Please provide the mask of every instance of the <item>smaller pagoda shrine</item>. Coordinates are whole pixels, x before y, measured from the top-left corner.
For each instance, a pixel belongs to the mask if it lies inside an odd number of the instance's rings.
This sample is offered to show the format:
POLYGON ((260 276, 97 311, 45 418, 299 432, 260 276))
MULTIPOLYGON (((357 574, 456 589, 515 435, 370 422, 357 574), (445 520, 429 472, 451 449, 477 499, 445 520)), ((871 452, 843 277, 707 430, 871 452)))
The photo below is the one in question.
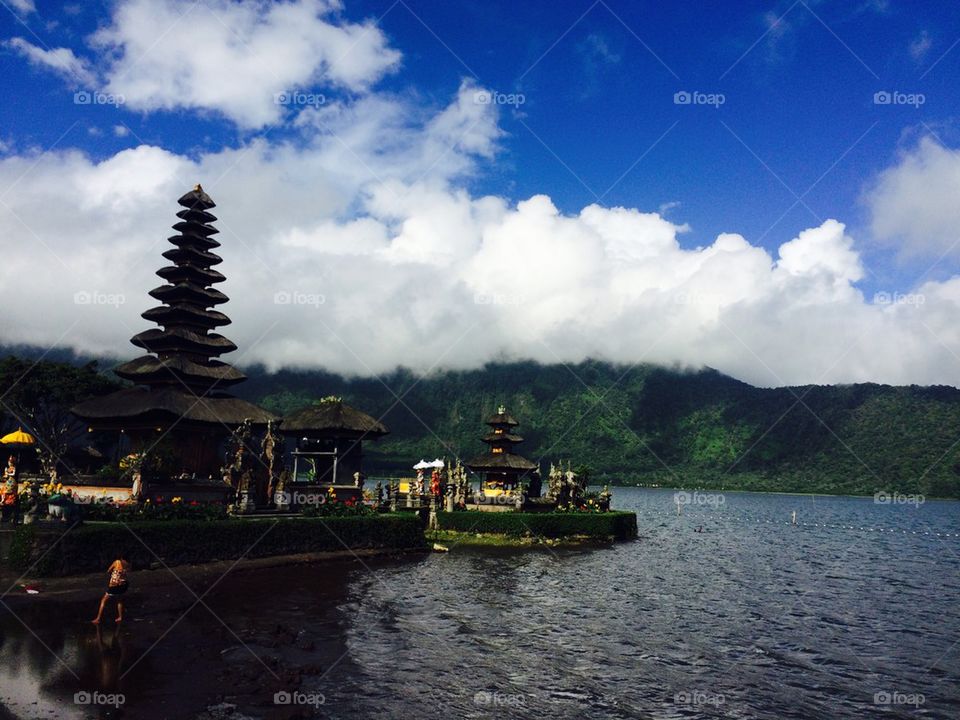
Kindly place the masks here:
POLYGON ((340 397, 327 397, 310 406, 285 417, 280 428, 282 435, 293 439, 294 448, 292 453, 293 469, 287 489, 294 492, 299 488, 305 492, 334 489, 339 499, 358 496, 363 489, 362 442, 386 436, 390 432, 385 425, 369 415, 345 404, 340 397))
POLYGON ((179 199, 178 222, 172 226, 178 233, 168 239, 173 246, 162 255, 172 263, 155 273, 167 282, 148 293, 162 304, 143 313, 141 317, 159 325, 134 336, 130 342, 148 353, 116 368, 115 373, 135 386, 78 404, 72 412, 87 422, 91 430, 117 433, 121 452, 130 452, 137 463, 147 455, 155 458, 153 474, 186 479, 219 478, 223 461, 220 448, 232 431, 246 422, 261 427, 277 418, 264 409, 226 393, 225 389, 247 379, 239 370, 217 358, 237 348, 230 340, 212 330, 231 322, 224 313, 211 309, 228 301, 227 296, 210 286, 224 281, 226 277, 211 267, 223 261, 211 251, 220 245, 212 236, 218 232, 212 224, 217 218, 208 211, 216 205, 199 184, 179 199))
POLYGON ((519 495, 521 480, 529 473, 538 468, 535 463, 514 452, 515 446, 524 440, 513 432, 520 422, 507 413, 506 408, 501 405, 496 414, 487 419, 486 424, 492 429, 481 440, 489 446, 489 451, 485 454, 474 458, 466 463, 467 469, 482 476, 480 492, 481 501, 498 498, 511 498, 519 495))

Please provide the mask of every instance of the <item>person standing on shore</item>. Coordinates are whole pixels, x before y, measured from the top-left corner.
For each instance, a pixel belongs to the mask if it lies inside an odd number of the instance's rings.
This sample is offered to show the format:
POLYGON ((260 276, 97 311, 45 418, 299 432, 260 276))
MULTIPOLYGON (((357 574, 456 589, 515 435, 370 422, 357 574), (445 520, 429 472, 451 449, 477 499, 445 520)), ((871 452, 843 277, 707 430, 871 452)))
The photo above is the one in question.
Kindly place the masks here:
POLYGON ((120 623, 123 619, 123 611, 124 607, 122 597, 126 592, 128 588, 127 574, 130 568, 129 564, 124 558, 121 553, 108 569, 109 578, 107 590, 101 600, 96 618, 92 620, 92 624, 99 624, 107 602, 111 597, 117 600, 117 613, 116 622, 120 623))
POLYGON ((4 471, 3 478, 2 497, 0 497, 0 504, 2 504, 2 521, 5 522, 11 521, 17 523, 17 508, 19 500, 18 495, 19 489, 16 463, 13 454, 8 458, 8 464, 4 471))

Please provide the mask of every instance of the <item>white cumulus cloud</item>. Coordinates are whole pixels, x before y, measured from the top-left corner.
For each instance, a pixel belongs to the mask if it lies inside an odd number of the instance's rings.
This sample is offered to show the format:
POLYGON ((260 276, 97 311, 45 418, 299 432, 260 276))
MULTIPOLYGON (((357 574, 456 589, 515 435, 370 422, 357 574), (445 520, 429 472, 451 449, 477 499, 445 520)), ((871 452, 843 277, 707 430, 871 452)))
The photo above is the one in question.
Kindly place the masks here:
MULTIPOLYGON (((246 0, 120 0, 93 39, 96 73, 69 49, 43 50, 18 37, 8 42, 30 61, 126 99, 124 108, 145 112, 176 109, 218 113, 246 130, 284 122, 284 139, 260 137, 193 156, 142 143, 101 159, 75 149, 8 153, 0 159, 0 237, 9 238, 0 267, 0 340, 133 356, 128 339, 149 325, 138 315, 155 304, 146 292, 162 282, 157 276, 180 195, 199 181, 216 201, 230 324, 223 332, 241 347, 230 362, 326 368, 350 374, 380 373, 402 365, 418 370, 475 367, 489 360, 514 358, 574 362, 590 357, 625 363, 648 362, 714 367, 759 385, 869 381, 960 385, 960 277, 931 281, 876 303, 858 287, 868 269, 858 239, 836 218, 784 238, 774 253, 730 229, 702 248, 684 248, 678 240, 687 229, 675 200, 659 210, 591 205, 565 214, 546 193, 520 199, 470 193, 468 182, 496 157, 502 137, 496 105, 476 101, 484 89, 466 80, 444 107, 427 107, 415 97, 373 89, 379 78, 399 67, 400 55, 372 22, 346 22, 336 0, 291 0, 269 3, 246 0), (277 104, 276 94, 305 93, 304 105, 277 104)), ((912 254, 942 254, 954 248, 960 223, 960 162, 956 153, 925 138, 878 177, 866 195, 874 234, 912 254)), ((126 125, 115 125, 114 135, 127 137, 126 125)))
POLYGON ((873 233, 877 239, 896 247, 905 256, 926 255, 936 257, 946 254, 956 255, 960 249, 960 174, 960 152, 945 147, 927 135, 916 146, 903 152, 897 163, 883 172, 865 195, 871 213, 873 233))
POLYGON ((32 44, 21 37, 15 37, 4 43, 25 58, 33 65, 53 71, 75 86, 80 87, 86 87, 93 86, 96 82, 95 78, 85 61, 77 57, 71 49, 65 48, 45 49, 32 44))
POLYGON ((325 368, 352 374, 381 373, 401 364, 419 370, 474 367, 492 359, 531 358, 545 362, 576 362, 589 356, 627 363, 643 361, 713 367, 760 385, 870 381, 960 384, 959 277, 915 288, 909 299, 874 304, 856 286, 866 270, 856 242, 836 219, 784 239, 775 256, 737 233, 722 233, 709 245, 687 250, 678 241, 686 226, 637 208, 588 206, 573 214, 562 213, 547 194, 513 202, 498 196, 474 196, 461 183, 495 148, 499 132, 495 108, 469 103, 477 88, 466 82, 447 106, 428 113, 402 98, 372 95, 348 106, 323 108, 303 124, 298 142, 259 140, 192 158, 144 144, 96 162, 78 150, 8 156, 0 161, 0 188, 20 179, 0 207, 0 234, 20 239, 0 266, 1 338, 8 342, 69 345, 84 351, 136 354, 127 339, 149 325, 138 314, 155 304, 145 292, 156 285, 179 195, 199 180, 216 200, 228 313, 235 322, 223 331, 240 345, 231 362, 325 368), (79 292, 104 302, 75 303, 79 292))
POLYGON ((317 85, 361 92, 398 65, 401 53, 388 47, 384 33, 371 22, 351 23, 336 17, 342 6, 337 0, 295 0, 267 3, 250 0, 216 0, 200 3, 177 0, 127 0, 116 5, 110 23, 93 35, 92 45, 109 59, 105 72, 105 91, 124 96, 128 105, 135 110, 199 109, 217 111, 245 128, 257 128, 280 120, 286 106, 276 101, 278 95, 317 85))

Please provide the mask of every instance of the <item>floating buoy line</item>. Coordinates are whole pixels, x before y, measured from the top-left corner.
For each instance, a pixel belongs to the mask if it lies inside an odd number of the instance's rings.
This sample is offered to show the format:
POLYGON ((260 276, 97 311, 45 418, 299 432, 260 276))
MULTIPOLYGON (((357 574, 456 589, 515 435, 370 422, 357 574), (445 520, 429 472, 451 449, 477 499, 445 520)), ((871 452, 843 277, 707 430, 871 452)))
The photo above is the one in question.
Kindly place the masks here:
POLYGON ((875 526, 826 523, 820 522, 801 522, 797 520, 796 511, 792 511, 788 519, 781 521, 735 514, 727 512, 717 513, 692 513, 685 511, 682 515, 674 511, 656 510, 636 510, 637 515, 665 516, 684 517, 692 519, 727 519, 751 524, 782 525, 801 527, 884 533, 891 535, 912 535, 945 538, 960 538, 960 532, 943 532, 916 530, 875 526))

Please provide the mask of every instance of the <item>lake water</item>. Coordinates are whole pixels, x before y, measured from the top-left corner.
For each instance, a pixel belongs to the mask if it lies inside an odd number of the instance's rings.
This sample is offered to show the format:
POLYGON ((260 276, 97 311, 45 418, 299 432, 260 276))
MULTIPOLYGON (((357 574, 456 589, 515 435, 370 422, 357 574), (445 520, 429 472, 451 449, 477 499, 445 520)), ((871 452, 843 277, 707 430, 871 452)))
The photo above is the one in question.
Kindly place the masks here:
MULTIPOLYGON (((673 490, 614 488, 614 507, 638 512, 639 540, 597 549, 515 551, 506 549, 452 547, 450 552, 403 561, 368 563, 343 570, 298 567, 296 576, 263 587, 242 574, 224 581, 217 610, 230 627, 243 628, 269 602, 271 619, 293 623, 324 646, 329 658, 323 674, 302 687, 324 702, 315 708, 316 717, 349 718, 767 718, 960 717, 960 503, 943 501, 877 503, 872 499, 736 493, 689 495, 678 517, 673 490)), ((54 717, 25 707, 31 689, 49 707, 57 693, 57 664, 22 626, 3 617, 4 643, 0 650, 0 691, 14 717, 54 717), (14 676, 10 668, 19 653, 32 658, 14 676)), ((82 670, 85 655, 70 648, 88 628, 66 629, 59 655, 82 670)), ((134 708, 139 690, 150 685, 154 696, 163 689, 131 672, 128 703, 134 708)))

